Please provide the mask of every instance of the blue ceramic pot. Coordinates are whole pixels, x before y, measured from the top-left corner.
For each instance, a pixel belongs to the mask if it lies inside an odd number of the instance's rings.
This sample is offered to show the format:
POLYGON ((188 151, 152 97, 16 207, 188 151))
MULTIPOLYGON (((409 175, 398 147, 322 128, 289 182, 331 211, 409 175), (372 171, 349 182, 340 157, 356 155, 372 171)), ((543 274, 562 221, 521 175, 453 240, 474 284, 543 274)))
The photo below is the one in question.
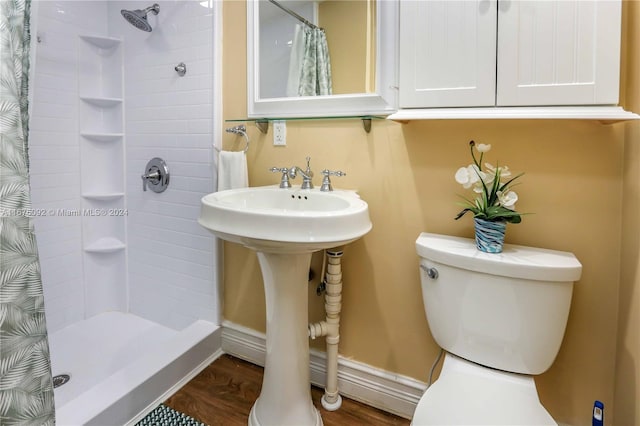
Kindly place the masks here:
POLYGON ((474 218, 475 226, 475 236, 477 248, 481 251, 489 253, 498 253, 502 252, 504 242, 506 226, 506 222, 502 221, 494 222, 496 221, 489 221, 479 218, 474 218))

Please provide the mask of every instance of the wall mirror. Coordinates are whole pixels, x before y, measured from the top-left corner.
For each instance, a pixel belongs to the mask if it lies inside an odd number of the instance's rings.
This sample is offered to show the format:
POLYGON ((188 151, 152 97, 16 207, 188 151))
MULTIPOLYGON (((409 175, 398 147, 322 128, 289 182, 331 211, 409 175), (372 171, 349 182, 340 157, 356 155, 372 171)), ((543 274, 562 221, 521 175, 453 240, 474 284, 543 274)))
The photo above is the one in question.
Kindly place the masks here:
POLYGON ((397 100, 396 75, 398 32, 398 1, 378 0, 247 0, 247 33, 248 117, 253 118, 335 117, 342 116, 386 115, 396 111, 397 100), (303 45, 309 42, 309 29, 320 28, 327 41, 331 78, 319 85, 331 85, 330 94, 322 90, 310 95, 301 88, 302 84, 294 76, 303 68, 301 56, 306 55, 303 45))

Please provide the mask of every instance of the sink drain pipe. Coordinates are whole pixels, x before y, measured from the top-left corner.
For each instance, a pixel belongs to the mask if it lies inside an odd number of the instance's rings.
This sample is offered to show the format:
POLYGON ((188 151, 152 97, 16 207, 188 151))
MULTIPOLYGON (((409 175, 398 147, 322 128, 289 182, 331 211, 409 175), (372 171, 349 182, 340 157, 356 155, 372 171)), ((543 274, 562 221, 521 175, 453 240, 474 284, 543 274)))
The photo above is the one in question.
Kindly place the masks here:
POLYGON ((316 323, 308 324, 309 337, 314 338, 326 335, 326 381, 325 392, 321 399, 322 406, 327 410, 332 411, 338 410, 342 403, 342 399, 338 392, 338 359, 339 325, 341 306, 342 279, 341 258, 344 251, 337 249, 326 250, 326 255, 328 263, 326 273, 325 306, 326 316, 325 320, 316 323))

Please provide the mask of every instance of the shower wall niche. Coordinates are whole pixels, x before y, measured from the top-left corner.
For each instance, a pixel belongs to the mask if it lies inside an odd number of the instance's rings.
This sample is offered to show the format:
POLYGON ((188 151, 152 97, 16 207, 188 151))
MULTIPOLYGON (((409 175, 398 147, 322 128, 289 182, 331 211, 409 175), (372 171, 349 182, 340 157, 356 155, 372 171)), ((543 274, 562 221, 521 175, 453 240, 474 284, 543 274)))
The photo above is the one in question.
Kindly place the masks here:
POLYGON ((106 311, 127 311, 126 231, 125 177, 125 142, 123 126, 123 52, 121 39, 88 35, 80 35, 79 40, 78 65, 79 124, 81 168, 82 222, 85 292, 85 307, 87 317, 106 311))

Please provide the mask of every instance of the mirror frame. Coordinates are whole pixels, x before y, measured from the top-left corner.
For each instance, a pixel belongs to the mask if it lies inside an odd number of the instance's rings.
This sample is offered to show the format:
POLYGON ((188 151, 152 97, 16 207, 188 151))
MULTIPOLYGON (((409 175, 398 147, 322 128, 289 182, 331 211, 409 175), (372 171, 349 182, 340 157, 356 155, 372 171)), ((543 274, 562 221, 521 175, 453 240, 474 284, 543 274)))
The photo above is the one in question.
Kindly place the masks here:
POLYGON ((397 111, 397 101, 398 93, 397 80, 399 17, 399 1, 377 0, 376 25, 376 93, 343 94, 322 96, 304 97, 259 98, 259 29, 259 0, 247 0, 247 70, 248 118, 289 118, 388 115, 397 111))

